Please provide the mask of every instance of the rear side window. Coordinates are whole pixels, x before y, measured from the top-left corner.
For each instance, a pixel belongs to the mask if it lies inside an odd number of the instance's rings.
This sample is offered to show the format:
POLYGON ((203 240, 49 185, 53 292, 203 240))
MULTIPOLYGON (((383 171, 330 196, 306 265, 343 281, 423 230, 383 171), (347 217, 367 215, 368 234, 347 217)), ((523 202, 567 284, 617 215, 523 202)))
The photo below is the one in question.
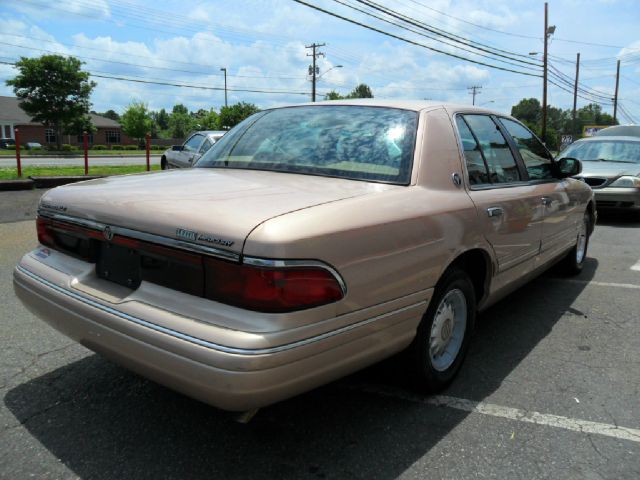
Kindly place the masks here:
MULTIPOLYGON (((492 184, 516 182, 522 180, 519 172, 516 161, 505 138, 500 131, 496 123, 488 115, 463 115, 464 120, 477 139, 488 170, 489 180, 492 184)), ((467 159, 467 163, 474 160, 467 159)), ((467 153, 465 150, 465 159, 467 153)))
POLYGON ((539 180, 554 179, 552 161, 547 151, 540 141, 527 129, 519 123, 503 118, 499 119, 514 140, 526 167, 528 175, 531 180, 539 180))
POLYGON ((489 184, 490 182, 488 173, 480 147, 464 120, 460 116, 456 116, 456 122, 460 134, 470 185, 489 184))
POLYGON ((202 135, 196 134, 191 137, 184 145, 184 150, 190 152, 195 152, 198 148, 203 137, 202 135))

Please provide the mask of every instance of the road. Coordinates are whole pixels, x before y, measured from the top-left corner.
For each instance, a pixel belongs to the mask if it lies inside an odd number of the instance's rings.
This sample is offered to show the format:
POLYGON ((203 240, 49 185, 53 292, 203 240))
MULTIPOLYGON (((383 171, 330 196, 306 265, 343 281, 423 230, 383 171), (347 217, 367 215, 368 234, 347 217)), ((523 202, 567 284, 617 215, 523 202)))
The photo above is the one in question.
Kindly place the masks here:
MULTIPOLYGON (((53 157, 28 157, 21 159, 22 166, 79 166, 84 165, 84 157, 67 158, 53 157)), ((124 165, 146 165, 146 155, 137 155, 139 156, 120 157, 116 156, 108 157, 89 157, 89 166, 99 166, 124 165)), ((0 167, 16 167, 16 157, 10 157, 0 156, 0 167)), ((160 165, 160 154, 151 155, 150 160, 152 165, 160 165)))
POLYGON ((248 425, 236 424, 230 416, 137 376, 61 336, 25 310, 12 293, 11 271, 21 255, 36 245, 33 217, 34 203, 40 192, 0 192, 0 228, 0 300, 2 304, 0 348, 0 395, 0 478, 56 478, 129 479, 151 478, 352 479, 639 479, 640 471, 640 224, 623 217, 603 217, 591 240, 585 271, 572 280, 548 272, 482 314, 460 376, 442 396, 426 397, 405 386, 398 362, 391 360, 304 395, 261 410, 248 425))

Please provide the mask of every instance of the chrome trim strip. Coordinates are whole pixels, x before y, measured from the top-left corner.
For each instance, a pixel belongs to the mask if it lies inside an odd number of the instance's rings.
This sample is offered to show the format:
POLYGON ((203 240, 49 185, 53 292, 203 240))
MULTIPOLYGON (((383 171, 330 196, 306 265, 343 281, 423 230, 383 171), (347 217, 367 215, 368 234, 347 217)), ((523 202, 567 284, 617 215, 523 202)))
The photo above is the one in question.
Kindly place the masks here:
POLYGON ((68 289, 54 284, 18 265, 16 270, 36 281, 60 293, 89 306, 135 324, 197 345, 224 353, 251 356, 273 354, 305 346, 347 332, 393 315, 401 313, 422 305, 426 305, 426 300, 352 324, 312 337, 287 344, 273 347, 256 349, 246 349, 221 345, 188 335, 147 321, 133 316, 94 301, 68 289))
POLYGON ((310 267, 314 267, 323 269, 329 272, 337 281, 341 289, 344 297, 347 292, 346 284, 335 268, 323 262, 315 260, 292 260, 270 259, 259 258, 257 257, 244 256, 242 262, 244 264, 260 267, 281 268, 310 267))
POLYGON ((109 225, 91 220, 83 219, 42 209, 39 209, 37 214, 43 217, 64 222, 70 223, 92 229, 102 231, 108 226, 114 234, 125 236, 136 239, 150 242, 183 250, 215 257, 240 262, 240 254, 233 252, 203 245, 163 236, 152 234, 114 225, 109 225))

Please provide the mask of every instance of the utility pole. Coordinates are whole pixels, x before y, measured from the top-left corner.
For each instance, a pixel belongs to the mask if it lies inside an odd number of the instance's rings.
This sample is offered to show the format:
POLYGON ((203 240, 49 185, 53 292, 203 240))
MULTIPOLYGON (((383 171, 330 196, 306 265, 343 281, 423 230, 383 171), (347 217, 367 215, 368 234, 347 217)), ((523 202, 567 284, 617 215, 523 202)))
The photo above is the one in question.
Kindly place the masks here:
POLYGON ((541 133, 542 141, 546 143, 547 112, 547 72, 548 64, 547 60, 548 48, 548 3, 545 1, 544 10, 544 40, 543 63, 543 94, 542 117, 542 124, 541 133))
POLYGON ((618 93, 619 87, 620 65, 620 60, 618 60, 617 63, 617 71, 616 76, 615 91, 614 102, 613 117, 614 125, 617 119, 617 111, 618 93))
POLYGON ((224 72, 224 84, 225 102, 225 107, 229 106, 228 105, 227 100, 227 69, 224 67, 223 67, 219 70, 224 72))
POLYGON ((326 45, 324 44, 320 44, 312 43, 314 44, 304 47, 307 49, 312 49, 312 53, 307 55, 308 57, 312 57, 312 65, 309 66, 308 72, 311 77, 312 81, 312 86, 311 101, 314 102, 316 101, 316 86, 317 74, 319 73, 319 69, 316 65, 316 61, 317 57, 322 56, 326 56, 322 52, 315 50, 326 45))
POLYGON ((467 88, 472 96, 472 105, 475 105, 475 101, 476 95, 480 94, 481 92, 482 87, 480 86, 473 86, 467 88))
POLYGON ((572 117, 573 133, 577 133, 576 130, 576 124, 577 102, 577 95, 579 80, 580 53, 577 53, 576 68, 575 80, 574 89, 573 106, 572 117))

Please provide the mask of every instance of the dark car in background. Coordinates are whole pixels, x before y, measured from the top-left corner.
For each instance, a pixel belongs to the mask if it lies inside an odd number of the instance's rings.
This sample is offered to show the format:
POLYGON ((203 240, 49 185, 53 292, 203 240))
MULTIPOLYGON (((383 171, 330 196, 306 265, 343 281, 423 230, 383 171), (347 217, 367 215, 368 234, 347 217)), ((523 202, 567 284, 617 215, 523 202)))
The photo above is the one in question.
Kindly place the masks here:
POLYGON ((598 209, 608 209, 631 210, 640 213, 640 136, 611 136, 603 135, 578 140, 561 152, 558 158, 576 158, 582 162, 583 169, 578 178, 592 187, 598 209))
POLYGON ((15 140, 10 138, 1 138, 0 141, 0 148, 5 149, 6 149, 11 146, 15 146, 15 140))

